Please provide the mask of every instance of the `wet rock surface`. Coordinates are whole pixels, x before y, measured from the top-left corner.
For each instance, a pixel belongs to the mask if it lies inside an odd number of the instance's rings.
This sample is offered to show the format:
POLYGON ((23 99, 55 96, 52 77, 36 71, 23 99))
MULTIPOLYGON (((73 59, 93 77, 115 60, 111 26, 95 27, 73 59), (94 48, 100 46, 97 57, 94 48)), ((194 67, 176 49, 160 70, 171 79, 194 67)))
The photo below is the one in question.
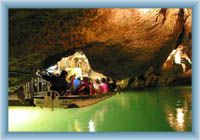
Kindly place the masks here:
POLYGON ((191 48, 191 27, 192 23, 191 14, 191 9, 83 9, 57 10, 9 10, 9 17, 9 70, 12 71, 18 71, 34 73, 37 69, 46 68, 49 66, 54 64, 64 56, 72 55, 77 50, 82 50, 86 55, 93 70, 94 70, 112 78, 120 80, 129 78, 130 79, 134 79, 133 86, 138 87, 153 86, 158 80, 159 75, 161 72, 163 64, 173 49, 175 49, 181 42, 191 48))

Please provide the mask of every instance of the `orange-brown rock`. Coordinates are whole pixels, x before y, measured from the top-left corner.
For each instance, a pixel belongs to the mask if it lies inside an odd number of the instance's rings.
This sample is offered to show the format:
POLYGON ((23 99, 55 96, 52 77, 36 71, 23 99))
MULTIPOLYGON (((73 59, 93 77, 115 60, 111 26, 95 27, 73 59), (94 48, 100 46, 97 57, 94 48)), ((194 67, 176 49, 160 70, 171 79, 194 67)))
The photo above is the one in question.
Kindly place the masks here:
POLYGON ((76 51, 76 49, 80 49, 84 51, 89 60, 91 66, 95 71, 100 72, 110 77, 118 79, 123 79, 136 76, 144 75, 151 66, 153 69, 153 73, 159 73, 165 60, 172 50, 178 46, 183 41, 186 43, 191 42, 191 9, 136 9, 128 8, 126 9, 91 9, 51 10, 14 10, 10 11, 9 22, 10 20, 10 47, 10 70, 25 71, 30 71, 35 72, 36 69, 54 64, 63 56, 66 56, 76 51))

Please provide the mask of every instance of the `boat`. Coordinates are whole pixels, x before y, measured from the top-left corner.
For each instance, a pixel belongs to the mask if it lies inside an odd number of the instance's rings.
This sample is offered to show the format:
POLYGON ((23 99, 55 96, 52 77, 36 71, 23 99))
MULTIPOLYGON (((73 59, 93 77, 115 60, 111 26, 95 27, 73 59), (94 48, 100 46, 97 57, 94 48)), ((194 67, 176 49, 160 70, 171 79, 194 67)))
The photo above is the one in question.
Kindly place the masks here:
POLYGON ((46 92, 41 92, 36 95, 33 97, 34 103, 34 105, 38 106, 42 108, 44 107, 47 108, 53 108, 51 109, 58 108, 75 108, 84 107, 95 104, 106 99, 111 97, 117 93, 115 92, 110 92, 102 94, 88 95, 74 95, 60 96, 60 94, 56 91, 48 91, 46 92))

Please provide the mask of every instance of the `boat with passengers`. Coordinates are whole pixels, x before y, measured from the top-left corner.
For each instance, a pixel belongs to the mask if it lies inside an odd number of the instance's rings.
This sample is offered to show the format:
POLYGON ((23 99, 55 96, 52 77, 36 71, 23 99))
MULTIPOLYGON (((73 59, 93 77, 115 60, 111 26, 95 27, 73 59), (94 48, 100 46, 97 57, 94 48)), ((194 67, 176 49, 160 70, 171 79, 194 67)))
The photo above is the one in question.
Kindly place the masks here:
POLYGON ((66 79, 68 76, 68 72, 64 70, 63 70, 59 76, 56 76, 52 74, 44 73, 43 74, 37 73, 37 75, 39 75, 44 79, 50 82, 51 86, 50 90, 43 92, 41 92, 36 95, 34 95, 33 99, 34 105, 42 107, 51 108, 68 108, 83 107, 91 105, 97 103, 115 95, 117 90, 117 87, 115 82, 111 84, 106 83, 106 79, 104 78, 101 79, 101 84, 97 78, 95 84, 91 82, 89 77, 82 77, 83 80, 81 80, 77 77, 76 79, 74 75, 70 76, 70 80, 68 82, 66 79), (78 84, 75 83, 78 81, 78 84), (109 87, 110 84, 110 89, 109 87))
POLYGON ((104 94, 85 95, 72 95, 60 96, 60 94, 56 91, 47 91, 45 92, 41 92, 34 96, 34 103, 35 105, 43 108, 43 107, 48 108, 53 108, 51 109, 58 108, 75 108, 84 107, 95 104, 106 99, 111 97, 117 93, 118 92, 108 92, 104 94))

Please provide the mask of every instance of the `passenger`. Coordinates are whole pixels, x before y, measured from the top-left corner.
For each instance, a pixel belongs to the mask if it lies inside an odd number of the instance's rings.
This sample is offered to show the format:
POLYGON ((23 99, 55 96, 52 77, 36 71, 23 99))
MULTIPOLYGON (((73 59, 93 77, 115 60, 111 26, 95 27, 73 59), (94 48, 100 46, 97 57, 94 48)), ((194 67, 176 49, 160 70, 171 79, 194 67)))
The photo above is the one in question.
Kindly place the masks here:
POLYGON ((90 91, 90 95, 92 95, 96 93, 95 90, 95 89, 92 82, 91 81, 90 77, 89 80, 89 85, 90 91))
POLYGON ((106 82, 105 78, 102 78, 101 80, 100 89, 101 93, 107 93, 109 90, 108 84, 106 82))
POLYGON ((78 78, 75 78, 73 82, 75 90, 78 88, 81 83, 81 81, 80 77, 76 77, 78 78))
POLYGON ((112 84, 111 82, 112 90, 114 92, 119 91, 116 81, 117 80, 113 80, 112 84))
POLYGON ((69 87, 69 84, 66 80, 66 78, 68 75, 67 71, 65 71, 63 70, 59 76, 56 76, 52 74, 47 73, 44 75, 37 73, 39 76, 42 76, 42 78, 50 82, 51 84, 50 90, 54 90, 57 91, 62 97, 65 93, 67 89, 68 91, 69 87))
POLYGON ((73 76, 70 76, 69 81, 70 79, 69 87, 71 92, 74 93, 75 91, 75 84, 74 86, 75 75, 71 75, 73 76))
POLYGON ((109 91, 113 91, 113 88, 112 85, 113 87, 112 82, 110 79, 110 78, 107 77, 106 80, 107 85, 108 84, 109 91))
POLYGON ((90 93, 90 87, 89 78, 87 77, 83 77, 83 80, 79 87, 77 88, 76 92, 79 94, 89 95, 90 93))
POLYGON ((95 93, 99 94, 101 91, 100 87, 100 83, 99 79, 96 79, 93 85, 95 90, 95 93))

